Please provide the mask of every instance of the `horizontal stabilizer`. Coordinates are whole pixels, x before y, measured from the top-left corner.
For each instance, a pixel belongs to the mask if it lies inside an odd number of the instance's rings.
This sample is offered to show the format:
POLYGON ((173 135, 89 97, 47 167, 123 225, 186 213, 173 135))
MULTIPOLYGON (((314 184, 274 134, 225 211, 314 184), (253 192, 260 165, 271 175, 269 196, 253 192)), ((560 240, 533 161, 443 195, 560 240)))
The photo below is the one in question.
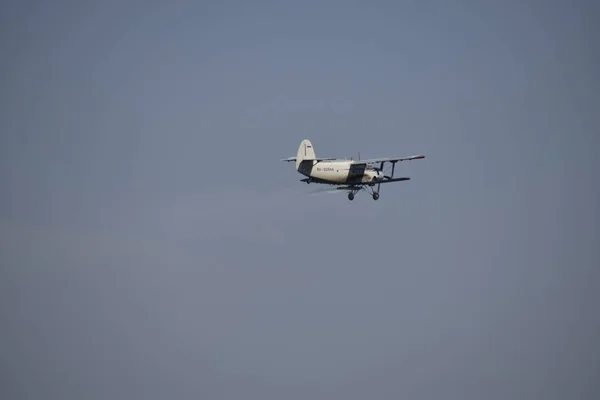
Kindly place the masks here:
MULTIPOLYGON (((336 160, 336 158, 332 157, 330 158, 303 158, 302 161, 321 161, 336 160)), ((291 158, 282 159, 279 161, 294 162, 297 160, 297 157, 289 157, 291 158)))

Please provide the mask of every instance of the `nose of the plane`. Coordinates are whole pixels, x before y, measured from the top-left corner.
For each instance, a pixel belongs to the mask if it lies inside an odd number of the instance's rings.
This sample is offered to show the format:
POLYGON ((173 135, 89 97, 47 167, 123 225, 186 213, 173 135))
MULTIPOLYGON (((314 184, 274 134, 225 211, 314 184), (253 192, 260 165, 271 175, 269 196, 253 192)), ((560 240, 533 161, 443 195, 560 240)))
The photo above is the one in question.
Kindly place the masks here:
POLYGON ((383 171, 375 171, 375 175, 373 176, 373 180, 376 181, 380 181, 384 179, 384 175, 383 171))

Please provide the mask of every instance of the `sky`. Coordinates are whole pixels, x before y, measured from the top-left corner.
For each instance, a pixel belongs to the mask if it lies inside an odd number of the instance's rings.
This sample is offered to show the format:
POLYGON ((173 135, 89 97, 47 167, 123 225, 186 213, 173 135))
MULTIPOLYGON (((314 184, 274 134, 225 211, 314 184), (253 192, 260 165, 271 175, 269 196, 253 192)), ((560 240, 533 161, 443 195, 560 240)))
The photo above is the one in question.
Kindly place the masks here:
POLYGON ((8 1, 0 6, 0 389, 0 398, 13 399, 189 399, 363 399, 367 397, 427 399, 599 399, 600 331, 600 180, 600 113, 598 2, 588 1, 280 1, 166 2, 8 1), (412 177, 409 181, 383 186, 378 202, 363 193, 350 203, 344 194, 317 192, 282 158, 294 156, 304 138, 311 139, 318 157, 384 157, 426 154, 426 159, 398 164, 397 175, 412 177))

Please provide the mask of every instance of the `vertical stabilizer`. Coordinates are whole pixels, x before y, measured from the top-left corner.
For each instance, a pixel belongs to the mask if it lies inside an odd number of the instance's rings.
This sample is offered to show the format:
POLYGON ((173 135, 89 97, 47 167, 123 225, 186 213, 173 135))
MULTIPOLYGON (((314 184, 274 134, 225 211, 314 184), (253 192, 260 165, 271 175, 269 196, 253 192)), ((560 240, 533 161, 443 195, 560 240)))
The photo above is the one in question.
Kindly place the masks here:
POLYGON ((300 167, 301 162, 305 159, 312 159, 316 158, 315 152, 313 146, 309 140, 305 139, 301 143, 298 149, 296 161, 296 170, 300 167))

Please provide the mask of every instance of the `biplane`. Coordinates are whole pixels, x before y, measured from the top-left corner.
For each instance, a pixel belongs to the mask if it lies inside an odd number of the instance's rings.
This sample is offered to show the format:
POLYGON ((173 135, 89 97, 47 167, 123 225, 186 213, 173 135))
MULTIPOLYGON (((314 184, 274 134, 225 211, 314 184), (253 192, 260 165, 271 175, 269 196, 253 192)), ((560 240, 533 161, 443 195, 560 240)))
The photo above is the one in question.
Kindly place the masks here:
POLYGON ((363 160, 346 159, 328 158, 318 158, 310 141, 305 139, 300 144, 296 157, 285 158, 280 161, 295 162, 297 172, 305 176, 301 181, 308 184, 313 183, 326 184, 336 186, 336 190, 343 190, 348 192, 348 199, 353 200, 356 194, 362 190, 368 192, 374 200, 379 200, 380 185, 394 182, 409 181, 410 177, 400 177, 394 178, 395 166, 397 162, 421 159, 425 158, 424 154, 404 157, 379 158, 363 160), (384 167, 386 163, 390 164, 385 170, 384 167), (387 175, 388 170, 392 171, 387 175))

